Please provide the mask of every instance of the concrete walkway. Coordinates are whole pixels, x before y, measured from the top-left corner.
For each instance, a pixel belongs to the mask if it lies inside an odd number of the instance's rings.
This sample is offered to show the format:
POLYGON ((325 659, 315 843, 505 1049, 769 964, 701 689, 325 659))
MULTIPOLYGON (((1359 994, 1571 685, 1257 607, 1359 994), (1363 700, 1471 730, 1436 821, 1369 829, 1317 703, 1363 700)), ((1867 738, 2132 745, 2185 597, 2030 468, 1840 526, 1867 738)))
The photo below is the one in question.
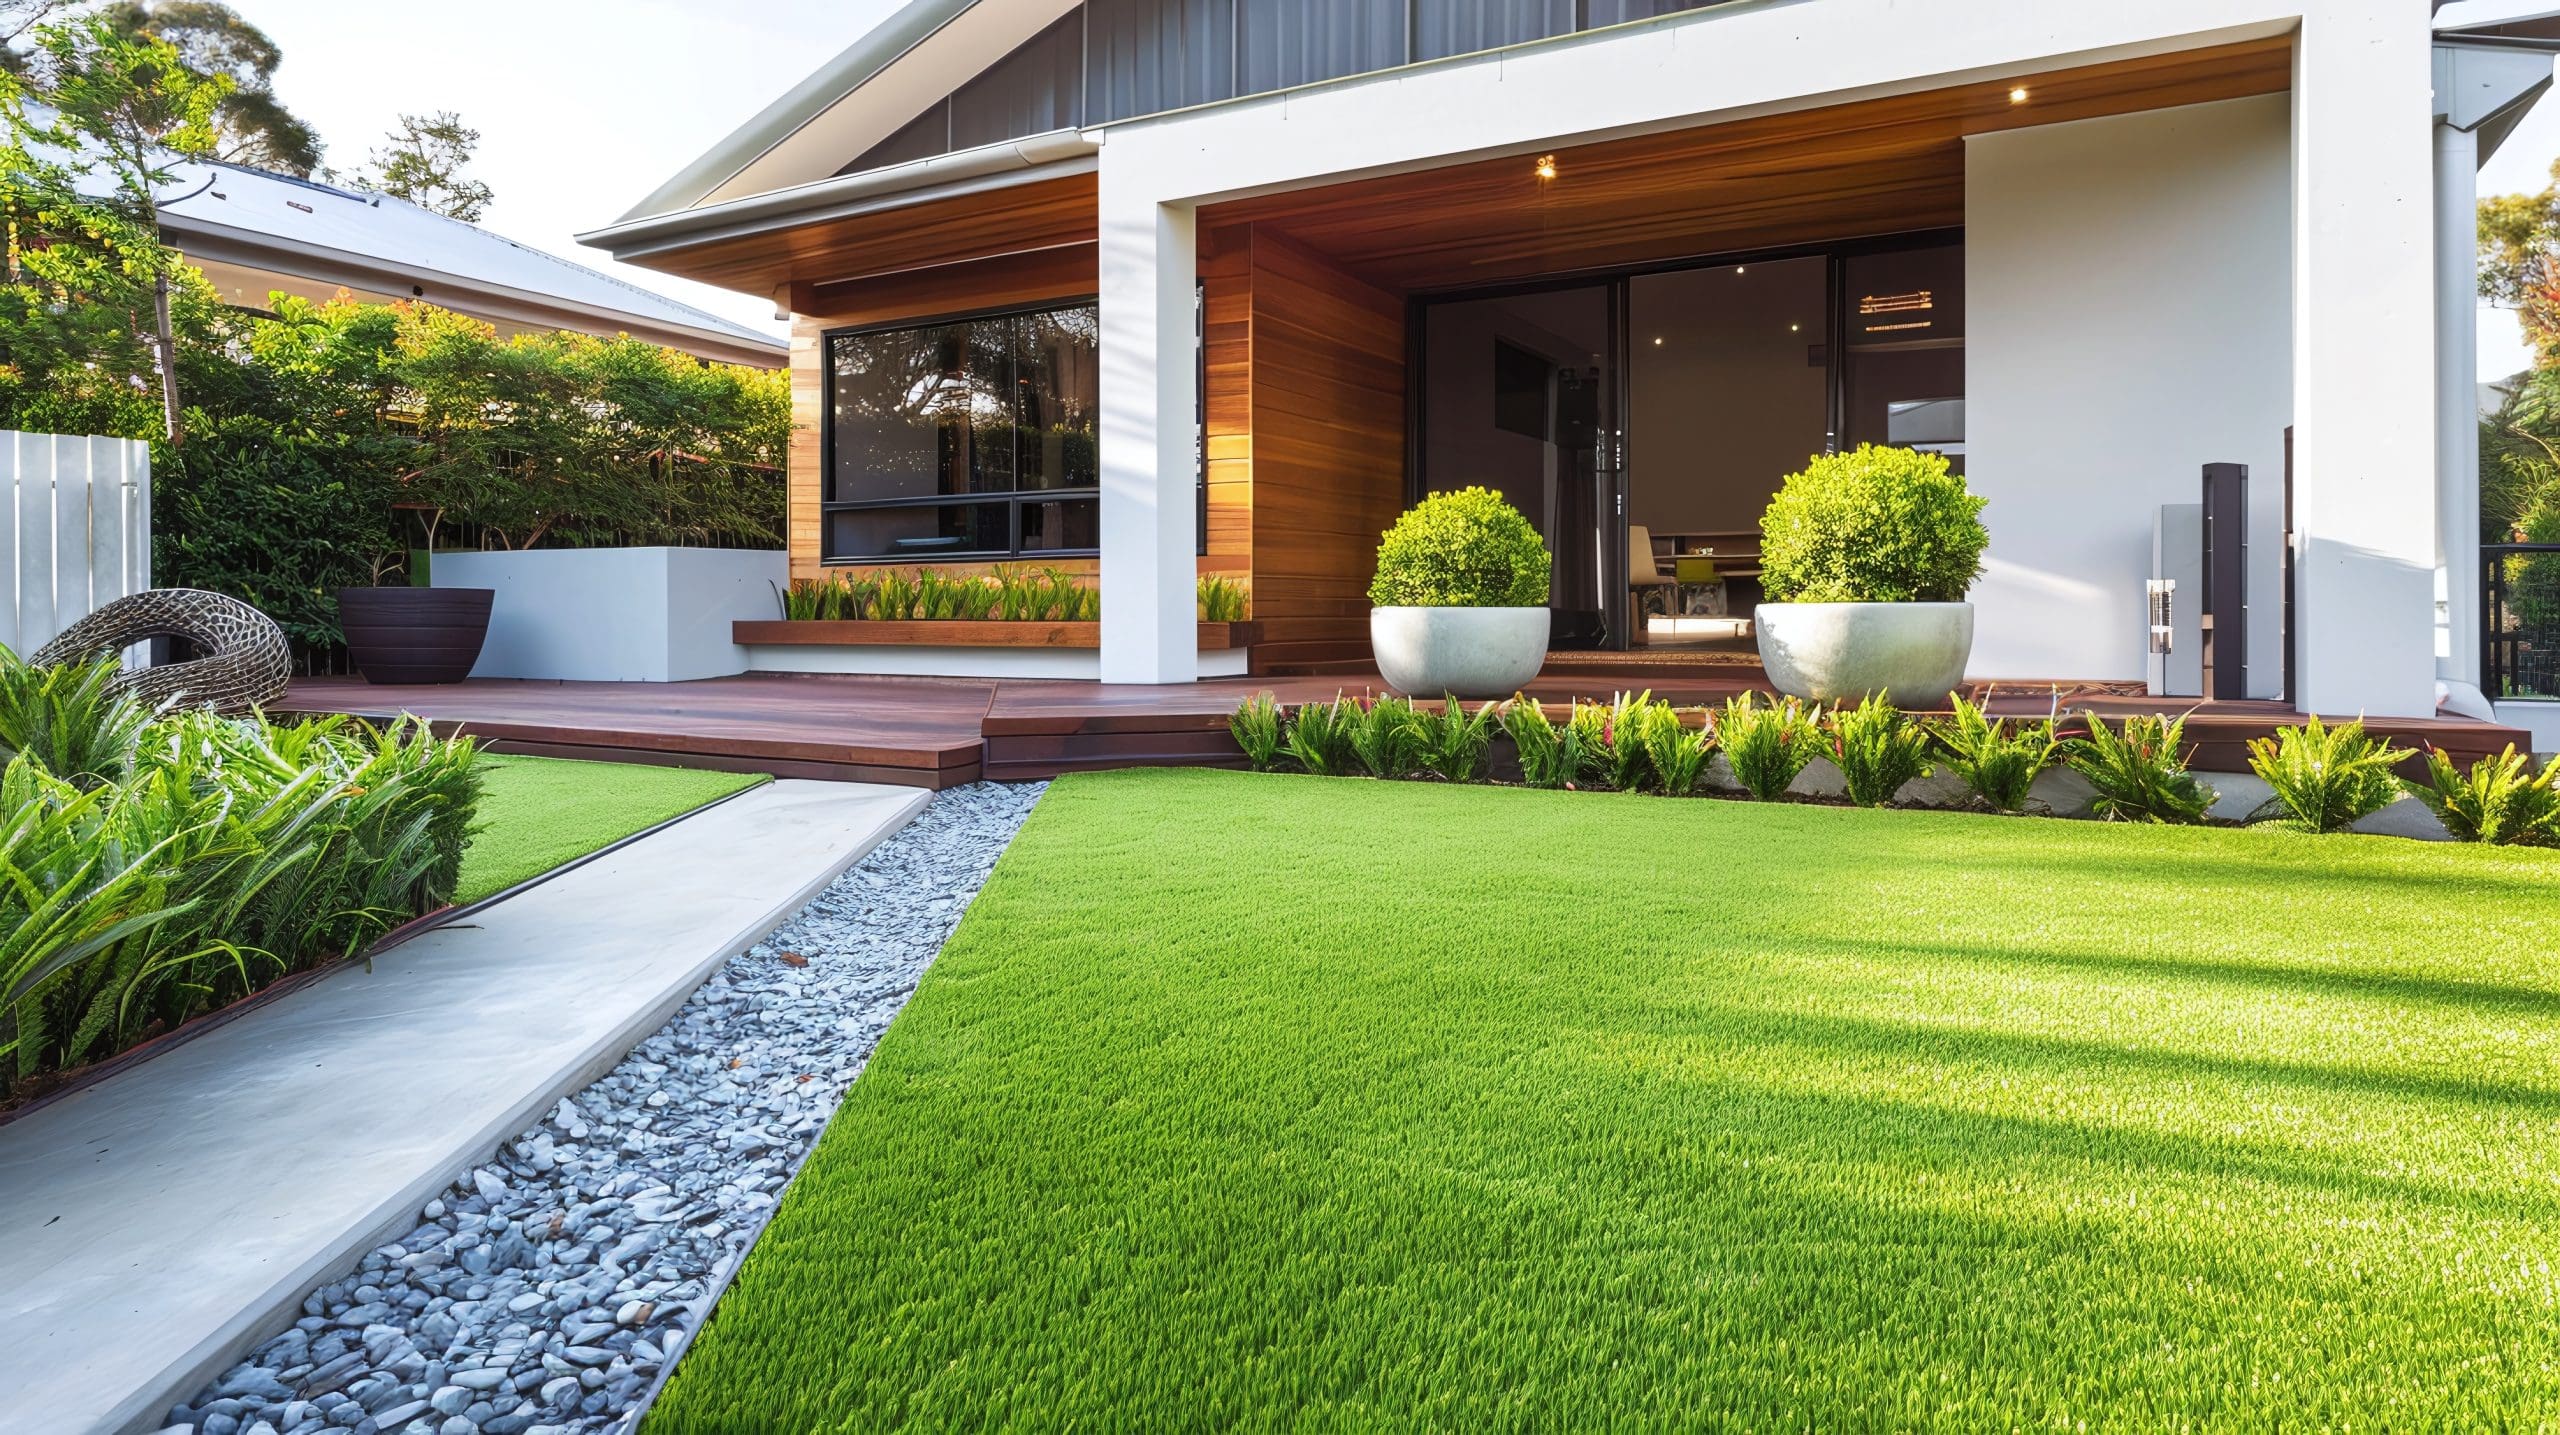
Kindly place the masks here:
POLYGON ((922 809, 929 795, 907 788, 787 780, 752 791, 385 955, 371 971, 349 969, 0 1129, 0 1433, 156 1430, 164 1413, 262 1338, 289 1325, 306 1293, 409 1225, 426 1200, 650 1033, 727 957, 753 942, 922 809))

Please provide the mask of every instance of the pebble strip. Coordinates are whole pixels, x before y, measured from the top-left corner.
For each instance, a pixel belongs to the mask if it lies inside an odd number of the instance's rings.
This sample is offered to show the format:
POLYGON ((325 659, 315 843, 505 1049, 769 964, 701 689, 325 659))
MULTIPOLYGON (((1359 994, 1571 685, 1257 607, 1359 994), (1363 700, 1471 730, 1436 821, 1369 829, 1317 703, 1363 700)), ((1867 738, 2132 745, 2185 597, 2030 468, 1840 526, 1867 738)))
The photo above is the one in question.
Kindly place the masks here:
POLYGON ((416 1228, 365 1256, 356 1271, 309 1294, 300 1320, 169 1415, 168 1431, 207 1435, 277 1435, 348 1430, 360 1435, 580 1435, 608 1430, 635 1403, 698 1325, 725 1268, 743 1257, 748 1240, 1043 790, 1041 785, 975 785, 938 794, 926 810, 763 941, 729 962, 617 1066, 421 1209, 416 1228))

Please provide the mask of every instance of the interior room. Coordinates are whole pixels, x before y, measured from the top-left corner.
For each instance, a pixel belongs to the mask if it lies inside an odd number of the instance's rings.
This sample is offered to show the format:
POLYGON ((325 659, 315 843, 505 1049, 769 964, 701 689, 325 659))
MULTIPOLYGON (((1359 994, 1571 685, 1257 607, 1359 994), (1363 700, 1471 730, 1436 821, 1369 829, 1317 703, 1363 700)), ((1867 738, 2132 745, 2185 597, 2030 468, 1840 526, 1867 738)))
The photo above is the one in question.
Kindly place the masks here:
POLYGON ((1420 306, 1419 485, 1426 491, 1480 484, 1503 491, 1546 536, 1558 562, 1552 592, 1557 647, 1649 647, 1753 653, 1752 613, 1761 599, 1759 517, 1785 477, 1822 452, 1872 441, 1945 452, 1961 467, 1965 440, 1963 249, 1952 232, 1925 236, 1644 270, 1603 280, 1434 298, 1420 306))

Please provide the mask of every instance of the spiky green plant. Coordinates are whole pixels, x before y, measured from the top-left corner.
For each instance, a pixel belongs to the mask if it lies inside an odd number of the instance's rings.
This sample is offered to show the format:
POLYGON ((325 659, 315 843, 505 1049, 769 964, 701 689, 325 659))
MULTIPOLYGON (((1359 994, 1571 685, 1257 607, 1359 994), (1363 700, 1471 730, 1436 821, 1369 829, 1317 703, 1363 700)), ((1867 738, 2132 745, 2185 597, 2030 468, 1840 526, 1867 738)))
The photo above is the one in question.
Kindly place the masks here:
POLYGON ((2429 782, 2407 782, 2407 788, 2430 808, 2450 835, 2461 841, 2501 845, 2560 846, 2560 760, 2544 764, 2537 775, 2531 758, 2509 745, 2498 756, 2480 758, 2464 773, 2442 751, 2431 746, 2426 749, 2429 782))
POLYGON ((1248 592, 1243 584, 1223 574, 1205 574, 1198 577, 1196 591, 1198 614, 1201 621, 1229 623, 1245 621, 1249 606, 1248 592))
POLYGON ((2062 761, 2096 789, 2092 810, 2107 820, 2163 824, 2191 824, 2203 822, 2217 795, 2189 772, 2183 742, 2184 717, 2170 719, 2155 715, 2128 716, 2112 731, 2102 717, 2090 716, 2088 734, 2066 738, 2061 745, 2062 761))
POLYGON ((1650 775, 1643 739, 1645 716, 1653 705, 1649 691, 1633 694, 1621 691, 1607 704, 1576 702, 1568 724, 1580 749, 1581 767, 1578 775, 1582 785, 1605 790, 1636 791, 1648 783, 1650 775))
POLYGON ((1885 807, 1907 783, 1930 774, 1928 733, 1879 694, 1870 694, 1854 708, 1833 708, 1823 723, 1832 759, 1841 772, 1850 803, 1863 807, 1885 807))
POLYGON ((1229 719, 1229 728, 1254 772, 1273 771, 1283 746, 1283 727, 1281 710, 1274 694, 1266 690, 1246 700, 1229 719))
POLYGON ((1486 701, 1470 716, 1462 702, 1453 696, 1447 696, 1438 714, 1420 714, 1417 727, 1418 765, 1449 782, 1469 782, 1479 774, 1490 746, 1497 704, 1486 701))
POLYGON ((1810 709, 1792 696, 1761 706, 1747 690, 1725 704, 1714 723, 1714 738, 1726 757, 1735 780, 1757 801, 1777 801, 1820 751, 1819 706, 1810 709))
POLYGON ((1287 729, 1286 751, 1306 772, 1320 776, 1338 776, 1348 774, 1358 760, 1352 738, 1363 717, 1355 700, 1339 694, 1330 703, 1311 702, 1298 705, 1287 729))
POLYGON ((2340 832, 2399 798, 2402 789, 2392 769, 2411 752, 2367 735, 2359 718, 2331 727, 2314 714, 2299 725, 2279 728, 2273 736, 2249 741, 2250 768, 2274 790, 2274 800, 2287 814, 2282 824, 2315 833, 2340 832))
POLYGON ((1704 723, 1693 729, 1684 722, 1677 709, 1667 703, 1655 703, 1644 712, 1640 736, 1648 766, 1658 789, 1667 795, 1684 796, 1695 793, 1715 748, 1713 733, 1704 723))
POLYGON ((2013 814, 2025 811, 2035 780, 2057 760, 2060 744, 2050 717, 2028 722, 1992 718, 1960 694, 1951 694, 1952 717, 1933 726, 1930 733, 1949 769, 1962 779, 1980 804, 1993 811, 2013 814))
POLYGON ((1578 780, 1585 755, 1582 735, 1569 718, 1565 724, 1556 723, 1537 700, 1517 695, 1500 716, 1503 727, 1514 743, 1525 786, 1550 789, 1570 787, 1578 780))
POLYGON ((1365 696, 1356 702, 1356 716, 1350 734, 1351 749, 1360 766, 1374 777, 1392 779, 1407 776, 1420 765, 1422 741, 1420 716, 1409 700, 1396 696, 1371 699, 1365 696))
POLYGON ((83 788, 117 781, 129 768, 136 743, 154 711, 118 689, 119 666, 112 657, 81 664, 40 666, 23 661, 0 645, 0 763, 23 754, 53 776, 83 788))

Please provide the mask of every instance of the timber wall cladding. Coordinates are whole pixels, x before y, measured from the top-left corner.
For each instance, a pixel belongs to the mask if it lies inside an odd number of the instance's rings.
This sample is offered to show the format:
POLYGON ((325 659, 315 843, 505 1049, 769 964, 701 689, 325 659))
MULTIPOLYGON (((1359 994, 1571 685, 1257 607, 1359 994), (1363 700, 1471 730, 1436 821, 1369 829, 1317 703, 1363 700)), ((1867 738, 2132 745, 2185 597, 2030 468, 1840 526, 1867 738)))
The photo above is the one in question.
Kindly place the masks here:
MULTIPOLYGON (((1245 433, 1241 486, 1248 492, 1254 616, 1269 640, 1363 636, 1377 543, 1404 505, 1406 452, 1406 307, 1402 297, 1369 284, 1286 239, 1257 227, 1246 229, 1243 412, 1228 419, 1245 433)), ((1232 432, 1222 451, 1219 401, 1236 402, 1234 375, 1217 384, 1221 358, 1233 363, 1232 335, 1227 347, 1211 344, 1211 463, 1235 452, 1232 432)), ((1233 314, 1217 307, 1214 286, 1210 322, 1214 335, 1233 314)), ((1221 239, 1218 268, 1234 265, 1221 239)))
MULTIPOLYGON (((1097 248, 1090 242, 834 283, 792 285, 794 316, 791 344, 793 423, 789 462, 791 576, 796 580, 824 576, 821 549, 825 387, 823 334, 829 330, 927 320, 975 311, 1090 299, 1098 287, 1097 248)), ((1214 471, 1209 498, 1208 551, 1198 565, 1202 572, 1244 573, 1248 564, 1250 490, 1240 482, 1216 483, 1214 471)), ((1023 564, 1091 574, 1094 559, 1025 559, 1023 564)), ((985 572, 992 564, 927 565, 949 573, 985 572)))

